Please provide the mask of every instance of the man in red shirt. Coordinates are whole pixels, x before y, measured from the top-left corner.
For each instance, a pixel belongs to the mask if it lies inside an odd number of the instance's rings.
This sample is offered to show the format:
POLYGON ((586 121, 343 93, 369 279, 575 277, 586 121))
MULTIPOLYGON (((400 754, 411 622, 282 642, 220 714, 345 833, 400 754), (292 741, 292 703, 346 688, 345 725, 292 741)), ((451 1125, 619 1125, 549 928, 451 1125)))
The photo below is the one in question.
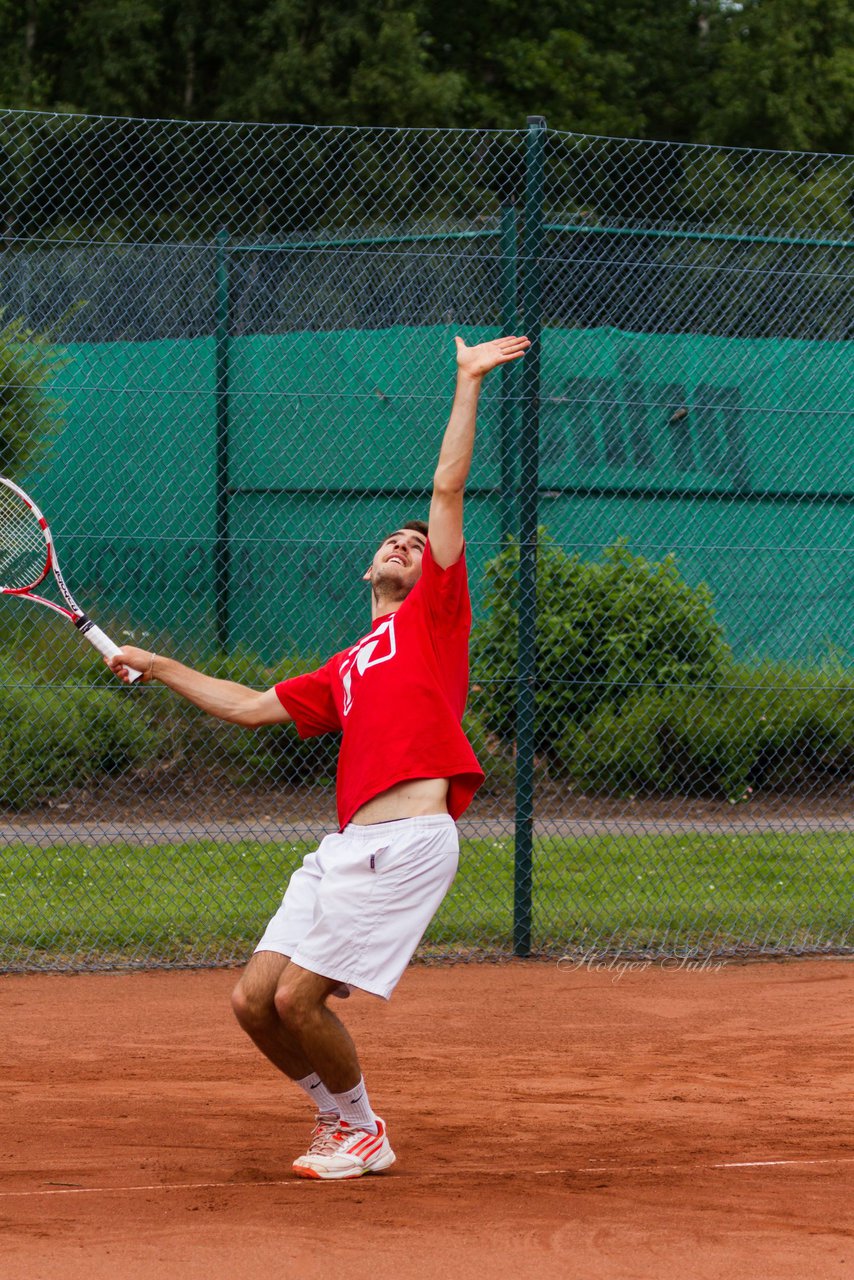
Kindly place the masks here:
POLYGON ((108 664, 126 680, 128 666, 144 672, 218 718, 251 727, 292 721, 302 737, 342 730, 337 783, 339 832, 328 836, 291 877, 285 896, 235 989, 232 1005, 239 1022, 270 1062, 302 1088, 318 1110, 308 1151, 293 1163, 299 1177, 343 1180, 388 1168, 395 1160, 383 1121, 371 1108, 354 1044, 342 1022, 326 1004, 330 996, 347 997, 352 985, 388 999, 455 876, 458 858, 456 822, 484 777, 461 726, 468 686, 468 643, 471 621, 463 538, 463 497, 473 453, 478 399, 483 376, 496 367, 520 358, 530 344, 525 337, 505 337, 469 348, 457 337, 457 379, 453 406, 436 467, 428 524, 412 520, 383 540, 366 575, 372 587, 371 632, 313 672, 287 680, 264 692, 209 677, 168 658, 126 645, 108 664))

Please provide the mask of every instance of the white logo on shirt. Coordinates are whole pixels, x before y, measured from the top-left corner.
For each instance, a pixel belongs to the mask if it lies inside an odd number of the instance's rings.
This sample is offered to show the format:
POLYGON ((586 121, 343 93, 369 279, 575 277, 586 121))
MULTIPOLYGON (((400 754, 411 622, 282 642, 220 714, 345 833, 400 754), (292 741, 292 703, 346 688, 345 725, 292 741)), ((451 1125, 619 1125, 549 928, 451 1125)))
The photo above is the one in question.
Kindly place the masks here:
POLYGON ((352 684, 354 670, 360 677, 370 667, 378 665, 393 658, 396 653, 396 643, 393 614, 388 619, 350 649, 339 667, 344 693, 343 713, 346 717, 351 710, 353 697, 352 684))

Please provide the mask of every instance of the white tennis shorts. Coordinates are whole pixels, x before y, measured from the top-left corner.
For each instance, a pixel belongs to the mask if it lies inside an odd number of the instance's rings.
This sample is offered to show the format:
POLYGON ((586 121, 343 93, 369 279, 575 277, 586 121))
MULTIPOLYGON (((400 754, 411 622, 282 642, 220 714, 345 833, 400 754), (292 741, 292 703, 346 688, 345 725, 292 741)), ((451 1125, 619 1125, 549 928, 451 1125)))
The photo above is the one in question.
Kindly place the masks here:
POLYGON ((291 877, 281 905, 269 924, 255 951, 272 951, 290 957, 294 963, 316 974, 340 981, 336 995, 347 996, 352 985, 387 1000, 401 977, 429 923, 449 889, 458 867, 459 847, 456 825, 448 814, 403 819, 365 826, 350 824, 341 833, 327 836, 291 877))

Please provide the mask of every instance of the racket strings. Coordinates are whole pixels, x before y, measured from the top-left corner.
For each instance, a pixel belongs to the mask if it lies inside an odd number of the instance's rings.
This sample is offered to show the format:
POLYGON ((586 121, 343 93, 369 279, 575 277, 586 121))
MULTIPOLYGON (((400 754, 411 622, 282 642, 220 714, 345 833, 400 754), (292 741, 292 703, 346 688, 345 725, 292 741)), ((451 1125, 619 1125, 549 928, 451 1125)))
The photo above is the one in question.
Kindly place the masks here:
POLYGON ((10 490, 0 484, 0 589, 20 590, 37 585, 43 578, 47 568, 48 554, 46 537, 37 518, 26 504, 10 490))

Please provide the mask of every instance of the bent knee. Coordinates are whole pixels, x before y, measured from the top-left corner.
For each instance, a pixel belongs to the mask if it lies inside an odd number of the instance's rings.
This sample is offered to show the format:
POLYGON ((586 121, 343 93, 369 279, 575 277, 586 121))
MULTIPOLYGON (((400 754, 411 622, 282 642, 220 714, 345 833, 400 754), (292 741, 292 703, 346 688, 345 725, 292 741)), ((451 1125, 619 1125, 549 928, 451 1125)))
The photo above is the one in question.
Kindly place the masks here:
POLYGON ((275 994, 274 1003, 275 1010, 280 1022, 289 1027, 296 1028, 304 1024, 312 1015, 316 1013, 317 1003, 310 995, 283 982, 278 988, 275 994))
POLYGON ((241 980, 233 990, 231 998, 232 1009, 240 1025, 247 1029, 263 1027, 276 1018, 276 1010, 272 993, 251 989, 241 980))

